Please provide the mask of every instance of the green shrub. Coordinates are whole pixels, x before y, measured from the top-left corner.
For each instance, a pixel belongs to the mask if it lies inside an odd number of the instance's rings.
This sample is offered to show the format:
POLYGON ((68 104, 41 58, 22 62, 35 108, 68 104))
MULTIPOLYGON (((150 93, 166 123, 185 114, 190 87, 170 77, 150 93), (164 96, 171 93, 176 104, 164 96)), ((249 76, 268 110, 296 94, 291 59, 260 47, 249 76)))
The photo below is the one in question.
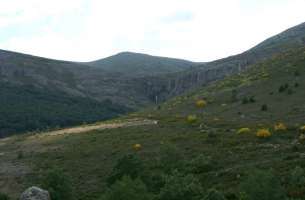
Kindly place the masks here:
POLYGON ((246 200, 278 200, 285 199, 285 192, 280 183, 280 178, 275 176, 271 171, 264 171, 256 170, 251 173, 241 184, 240 190, 241 192, 241 199, 246 200))
POLYGON ((290 95, 294 93, 295 92, 291 89, 288 89, 287 94, 290 95))
POLYGON ((5 194, 0 192, 0 200, 9 200, 10 198, 5 194))
POLYGON ((164 180, 165 175, 162 171, 156 170, 146 170, 141 177, 143 182, 144 182, 147 187, 149 192, 151 192, 155 194, 159 194, 160 191, 163 186, 164 188, 165 182, 165 178, 164 180))
POLYGON ((214 167, 215 169, 215 163, 212 162, 211 158, 202 154, 200 154, 189 162, 187 167, 191 173, 199 174, 200 173, 204 173, 213 170, 214 167))
POLYGON ((253 96, 252 95, 249 99, 250 104, 251 103, 255 103, 256 101, 255 97, 253 96))
POLYGON ((132 179, 132 178, 128 176, 124 176, 121 180, 119 180, 116 182, 109 188, 107 190, 99 199, 100 200, 151 200, 153 199, 153 195, 148 192, 145 184, 139 179, 132 179))
POLYGON ((204 200, 226 200, 225 196, 220 192, 214 189, 210 189, 207 194, 203 199, 204 200))
POLYGON ((231 101, 234 102, 238 101, 238 91, 234 89, 231 91, 231 101))
POLYGON ((250 96, 252 97, 244 97, 242 101, 242 104, 255 103, 256 101, 254 96, 250 96))
POLYGON ((268 106, 265 104, 264 103, 261 107, 261 111, 267 111, 268 110, 268 106))
POLYGON ((305 170, 300 167, 296 167, 291 173, 289 177, 288 178, 287 188, 288 192, 288 196, 293 198, 297 198, 304 199, 305 195, 305 170))
POLYGON ((300 76, 300 73, 297 69, 294 73, 295 76, 300 76))
POLYGON ((181 174, 176 171, 173 174, 165 177, 165 185, 161 190, 159 196, 159 200, 198 200, 202 199, 203 195, 202 194, 202 188, 200 182, 192 175, 185 175, 181 174))
POLYGON ((169 173, 176 169, 180 169, 183 168, 184 163, 183 162, 184 159, 182 154, 180 153, 178 148, 175 145, 171 144, 163 144, 160 149, 160 165, 165 173, 169 173))
POLYGON ((299 83, 295 83, 294 86, 295 88, 299 87, 299 83))
POLYGON ((285 84, 280 86, 279 91, 280 93, 283 92, 289 88, 289 84, 287 83, 285 84))
POLYGON ((61 200, 66 199, 64 200, 69 200, 73 199, 73 193, 71 183, 69 177, 64 174, 62 170, 58 169, 51 169, 47 174, 44 180, 43 181, 43 188, 49 191, 52 200, 61 200))
POLYGON ((17 159, 22 159, 24 156, 23 151, 18 151, 17 159))
POLYGON ((131 155, 126 155, 119 159, 113 170, 111 174, 108 178, 107 181, 108 185, 110 185, 114 183, 118 180, 119 180, 124 176, 128 176, 133 179, 138 178, 143 171, 144 170, 144 166, 142 160, 137 156, 133 154, 129 154, 131 155))
POLYGON ((244 97, 242 101, 242 104, 248 104, 249 102, 249 101, 248 97, 244 97))
POLYGON ((282 85, 280 86, 278 91, 281 93, 285 91, 285 87, 282 85))

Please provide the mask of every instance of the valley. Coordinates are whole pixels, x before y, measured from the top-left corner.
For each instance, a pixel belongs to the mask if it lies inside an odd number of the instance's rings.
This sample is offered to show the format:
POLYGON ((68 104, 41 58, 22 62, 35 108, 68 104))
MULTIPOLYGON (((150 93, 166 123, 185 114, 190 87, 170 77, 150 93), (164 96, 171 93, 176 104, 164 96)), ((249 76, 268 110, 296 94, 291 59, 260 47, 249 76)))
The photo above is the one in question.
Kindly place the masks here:
MULTIPOLYGON (((305 120, 305 24, 303 23, 267 40, 255 47, 241 54, 208 63, 194 63, 182 60, 154 57, 139 54, 125 53, 91 63, 76 63, 61 61, 55 61, 13 53, 0 52, 1 89, 1 132, 18 124, 26 126, 33 124, 33 128, 21 127, 19 132, 24 133, 0 139, 0 191, 15 199, 28 187, 35 185, 46 189, 66 200, 118 200, 122 199, 149 200, 201 200, 217 199, 228 200, 255 199, 265 200, 285 199, 296 200, 305 198, 304 186, 305 174, 305 120), (123 63, 127 62, 125 58, 133 58, 125 68, 115 62, 123 63), (159 65, 156 74, 150 71, 157 61, 159 65), (149 60, 143 69, 138 62, 144 63, 149 60), (32 103, 36 105, 35 109, 30 109, 32 103), (57 188, 54 184, 60 183, 61 188, 57 188), (29 134, 22 130, 32 130, 29 134), (40 131, 32 131, 39 127, 40 131)), ((2 136, 6 136, 12 131, 8 131, 2 136)))

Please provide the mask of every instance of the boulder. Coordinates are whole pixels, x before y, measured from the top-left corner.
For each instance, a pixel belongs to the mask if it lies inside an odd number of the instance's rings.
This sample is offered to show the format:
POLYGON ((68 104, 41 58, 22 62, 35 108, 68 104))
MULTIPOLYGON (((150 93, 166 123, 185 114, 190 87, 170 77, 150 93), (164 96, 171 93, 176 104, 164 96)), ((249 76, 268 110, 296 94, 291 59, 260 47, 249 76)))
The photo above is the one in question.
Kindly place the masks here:
POLYGON ((26 190, 21 194, 20 199, 21 200, 49 200, 51 199, 48 191, 42 189, 38 187, 32 186, 34 187, 31 187, 26 190))

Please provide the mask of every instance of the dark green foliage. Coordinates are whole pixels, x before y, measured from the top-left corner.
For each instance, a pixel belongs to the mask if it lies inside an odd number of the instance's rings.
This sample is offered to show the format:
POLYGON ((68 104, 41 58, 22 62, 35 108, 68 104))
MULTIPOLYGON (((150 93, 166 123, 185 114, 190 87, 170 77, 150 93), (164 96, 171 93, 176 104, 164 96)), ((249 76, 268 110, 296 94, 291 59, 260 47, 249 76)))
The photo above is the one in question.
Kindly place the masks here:
POLYGON ((300 73, 297 69, 294 73, 294 76, 300 76, 300 73))
POLYGON ((256 101, 254 96, 250 96, 252 97, 244 97, 242 101, 242 104, 255 103, 256 101))
POLYGON ((305 197, 305 173, 304 169, 300 167, 296 167, 291 173, 289 177, 288 178, 287 185, 287 189, 289 197, 296 198, 304 199, 305 197))
POLYGON ((128 176, 124 176, 121 180, 116 181, 106 192, 106 193, 99 198, 99 200, 151 200, 153 199, 153 195, 148 192, 145 184, 139 179, 133 179, 128 176))
POLYGON ((203 190, 199 181, 192 175, 185 175, 181 174, 176 171, 171 175, 169 175, 165 177, 165 185, 161 190, 159 197, 160 200, 198 200, 202 199, 202 190, 203 190))
POLYGON ((236 91, 235 89, 231 91, 231 101, 234 102, 238 101, 238 96, 237 98, 238 94, 237 89, 236 91))
POLYGON ((1 83, 0 86, 0 137, 20 132, 40 130, 57 127, 71 126, 81 124, 84 122, 88 122, 88 123, 111 118, 117 116, 118 114, 127 112, 129 110, 122 106, 114 104, 110 101, 99 102, 85 98, 69 96, 66 94, 49 90, 44 90, 31 86, 15 86, 1 83))
POLYGON ((0 193, 0 200, 9 200, 10 199, 6 194, 2 193, 0 193))
POLYGON ((261 107, 261 111, 267 111, 268 110, 268 106, 265 104, 264 103, 261 107))
POLYGON ((255 103, 256 101, 255 97, 253 96, 252 95, 249 99, 250 104, 251 103, 255 103))
POLYGON ((120 159, 119 159, 113 170, 111 174, 108 178, 107 181, 108 185, 112 185, 113 184, 124 176, 128 176, 133 179, 138 178, 140 175, 144 170, 144 168, 142 160, 137 156, 133 154, 131 154, 129 155, 124 156, 120 159))
POLYGON ((281 92, 285 91, 285 88, 282 84, 279 88, 279 92, 281 93, 281 92))
POLYGON ((242 104, 248 104, 249 102, 249 101, 248 97, 244 97, 242 101, 242 104))
POLYGON ((164 176, 165 178, 165 174, 162 171, 146 170, 141 177, 143 181, 146 185, 149 191, 155 194, 159 194, 161 188, 164 187, 165 181, 164 176))
POLYGON ((289 88, 289 84, 288 83, 284 83, 286 84, 280 86, 279 91, 280 93, 285 91, 289 88))
POLYGON ((169 173, 176 169, 180 169, 183 168, 183 156, 180 152, 175 145, 171 144, 163 144, 160 148, 160 165, 161 165, 163 170, 167 173, 169 173))
POLYGON ((299 87, 299 83, 296 82, 294 85, 295 88, 299 87))
POLYGON ((285 199, 285 192, 280 182, 280 177, 275 176, 271 171, 267 171, 255 170, 241 183, 241 185, 240 189, 242 198, 240 199, 247 200, 278 200, 285 199))
POLYGON ((207 172, 212 170, 216 168, 215 163, 216 162, 213 162, 211 158, 202 154, 200 154, 189 162, 188 161, 187 167, 189 172, 190 171, 192 173, 198 174, 207 172))
POLYGON ((17 159, 22 159, 24 156, 23 151, 19 151, 17 157, 17 159))
POLYGON ((290 95, 294 93, 292 89, 288 89, 287 94, 290 95))
POLYGON ((72 186, 70 180, 70 178, 63 173, 62 170, 58 169, 51 169, 47 174, 44 180, 43 181, 43 188, 49 191, 50 195, 52 200, 64 200, 62 199, 68 200, 72 200, 73 198, 73 193, 72 186))
POLYGON ((210 189, 207 194, 203 199, 204 200, 226 200, 225 196, 220 192, 214 189, 210 189))

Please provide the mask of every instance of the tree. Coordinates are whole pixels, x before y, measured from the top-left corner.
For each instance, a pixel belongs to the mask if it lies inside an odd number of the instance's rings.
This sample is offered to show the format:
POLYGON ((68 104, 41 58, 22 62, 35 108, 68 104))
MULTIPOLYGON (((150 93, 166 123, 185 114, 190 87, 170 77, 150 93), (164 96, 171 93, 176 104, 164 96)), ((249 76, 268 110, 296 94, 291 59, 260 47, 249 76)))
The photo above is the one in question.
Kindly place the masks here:
POLYGON ((71 182, 68 176, 65 175, 62 170, 58 169, 53 169, 49 171, 43 182, 43 188, 49 191, 50 195, 52 200, 64 200, 62 199, 68 200, 72 200, 73 198, 73 194, 71 184, 71 182))
POLYGON ((119 180, 124 176, 128 176, 133 179, 138 178, 143 171, 144 170, 144 166, 142 160, 138 159, 140 158, 135 155, 131 154, 130 155, 126 155, 119 159, 113 170, 111 174, 107 180, 108 185, 110 185, 114 183, 118 180, 119 180))
POLYGON ((267 111, 268 110, 268 106, 265 104, 264 103, 261 107, 262 112, 263 111, 267 111))
POLYGON ((297 198, 304 199, 305 195, 305 173, 304 169, 300 167, 296 167, 291 173, 288 179, 288 183, 287 185, 288 191, 288 195, 293 198, 297 198))
POLYGON ((226 200, 226 199, 222 193, 214 189, 210 189, 207 194, 203 199, 204 200, 226 200))
POLYGON ((160 164, 162 168, 165 173, 169 173, 177 169, 179 169, 183 168, 183 156, 179 151, 179 150, 175 145, 171 144, 163 144, 160 149, 160 164))
POLYGON ((159 195, 159 199, 162 200, 199 200, 203 197, 202 192, 202 188, 200 182, 192 175, 185 175, 178 173, 180 172, 175 171, 172 175, 169 175, 165 177, 165 184, 163 188, 161 190, 159 195))
POLYGON ((113 184, 110 188, 108 188, 104 195, 100 196, 100 200, 151 200, 153 199, 153 195, 148 192, 145 184, 139 179, 132 179, 132 178, 128 176, 124 176, 121 180, 119 180, 113 184))
POLYGON ((6 194, 2 193, 0 193, 0 200, 9 200, 10 199, 6 194))
POLYGON ((280 183, 279 177, 277 177, 270 171, 254 170, 241 184, 241 194, 243 198, 241 199, 250 200, 278 200, 285 199, 285 193, 280 183))

